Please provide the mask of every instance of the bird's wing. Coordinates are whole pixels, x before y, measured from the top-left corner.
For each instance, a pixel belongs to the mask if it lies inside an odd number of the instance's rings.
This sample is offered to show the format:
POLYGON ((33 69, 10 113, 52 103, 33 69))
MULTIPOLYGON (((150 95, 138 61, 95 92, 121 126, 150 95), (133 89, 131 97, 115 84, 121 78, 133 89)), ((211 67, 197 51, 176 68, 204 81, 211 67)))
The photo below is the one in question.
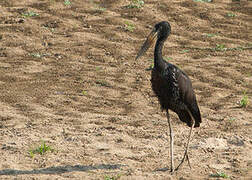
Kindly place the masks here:
POLYGON ((191 113, 195 120, 195 127, 199 127, 199 125, 201 122, 201 116, 197 103, 196 98, 192 85, 191 81, 187 75, 184 72, 177 68, 175 72, 176 74, 176 78, 179 91, 179 94, 180 98, 187 107, 191 113))
POLYGON ((174 65, 167 63, 166 66, 165 70, 162 72, 162 76, 167 84, 165 85, 167 90, 170 91, 166 93, 172 93, 174 98, 177 98, 177 102, 182 103, 180 108, 176 108, 174 109, 178 115, 180 119, 180 120, 188 124, 188 126, 191 126, 191 117, 189 113, 188 114, 188 110, 190 111, 195 120, 195 127, 199 127, 199 126, 201 122, 201 116, 197 103, 195 94, 193 89, 192 86, 191 80, 189 78, 184 72, 174 65), (182 107, 185 105, 186 109, 182 107))

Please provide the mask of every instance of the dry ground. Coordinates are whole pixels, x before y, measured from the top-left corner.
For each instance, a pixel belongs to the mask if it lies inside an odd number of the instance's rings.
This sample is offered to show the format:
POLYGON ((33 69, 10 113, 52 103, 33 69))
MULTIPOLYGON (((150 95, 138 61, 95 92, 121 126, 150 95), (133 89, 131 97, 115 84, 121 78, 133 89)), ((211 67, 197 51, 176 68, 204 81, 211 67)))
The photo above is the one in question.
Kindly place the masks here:
MULTIPOLYGON (((252 107, 251 103, 246 108, 240 108, 239 103, 245 91, 251 102, 252 92, 252 1, 243 0, 237 1, 226 0, 209 3, 186 0, 146 0, 142 8, 129 8, 130 0, 70 0, 70 3, 59 0, 0 0, 0 158, 0 179, 205 179, 214 179, 210 174, 223 173, 233 179, 250 179, 252 175, 252 107), (172 175, 167 171, 159 171, 169 168, 169 140, 166 116, 161 112, 156 98, 151 90, 149 69, 153 58, 153 48, 139 61, 134 60, 137 51, 155 23, 162 20, 168 20, 172 26, 172 33, 165 45, 163 53, 167 60, 183 69, 191 77, 196 93, 203 119, 202 127, 195 129, 190 148, 192 170, 185 164, 181 170, 172 175), (42 155, 36 154, 32 157, 28 152, 39 146, 42 140, 55 151, 42 155)), ((177 119, 176 114, 172 114, 173 125, 175 134, 175 164, 181 159, 189 129, 177 119)))

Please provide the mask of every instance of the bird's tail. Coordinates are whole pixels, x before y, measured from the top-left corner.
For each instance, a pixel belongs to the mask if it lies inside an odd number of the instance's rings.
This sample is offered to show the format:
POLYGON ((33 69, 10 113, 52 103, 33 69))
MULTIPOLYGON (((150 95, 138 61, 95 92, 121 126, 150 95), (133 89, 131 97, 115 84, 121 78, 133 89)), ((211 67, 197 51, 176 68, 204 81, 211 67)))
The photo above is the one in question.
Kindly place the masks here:
POLYGON ((194 125, 195 129, 196 127, 200 127, 201 119, 201 117, 199 111, 197 112, 199 113, 195 113, 198 115, 192 114, 192 117, 189 112, 185 110, 184 110, 178 113, 176 114, 178 114, 181 121, 186 123, 187 125, 187 126, 191 127, 193 123, 191 122, 193 122, 192 118, 194 118, 195 123, 194 125))

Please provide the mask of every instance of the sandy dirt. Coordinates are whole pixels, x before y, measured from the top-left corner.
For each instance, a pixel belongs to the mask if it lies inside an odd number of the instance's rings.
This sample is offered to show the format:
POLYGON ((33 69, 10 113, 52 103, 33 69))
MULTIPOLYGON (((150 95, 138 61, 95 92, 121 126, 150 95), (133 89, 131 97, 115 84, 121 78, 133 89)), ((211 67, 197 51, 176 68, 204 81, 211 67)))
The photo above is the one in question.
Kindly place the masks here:
MULTIPOLYGON (((252 23, 252 1, 243 0, 237 1, 226 0, 209 3, 186 0, 146 0, 142 8, 129 8, 130 0, 70 0, 70 3, 59 0, 0 0, 0 158, 0 179, 163 179, 218 179, 210 176, 217 173, 223 173, 231 179, 251 179, 252 175, 252 23), (150 80, 150 68, 153 62, 153 47, 149 50, 145 56, 135 62, 136 53, 154 25, 161 20, 168 20, 172 27, 172 33, 165 44, 163 53, 165 58, 185 71, 191 79, 196 93, 203 120, 201 127, 194 130, 189 152, 192 170, 185 163, 181 170, 171 175, 168 170, 170 166, 168 125, 165 113, 161 112, 158 102, 151 89, 150 80), (33 157, 29 152, 41 145, 43 140, 54 152, 49 151, 42 155, 35 153, 33 157), (241 108, 239 103, 245 91, 250 103, 246 108, 241 108)), ((179 121, 176 114, 171 113, 172 122, 175 135, 175 165, 179 163, 182 157, 189 129, 186 125, 179 121)))

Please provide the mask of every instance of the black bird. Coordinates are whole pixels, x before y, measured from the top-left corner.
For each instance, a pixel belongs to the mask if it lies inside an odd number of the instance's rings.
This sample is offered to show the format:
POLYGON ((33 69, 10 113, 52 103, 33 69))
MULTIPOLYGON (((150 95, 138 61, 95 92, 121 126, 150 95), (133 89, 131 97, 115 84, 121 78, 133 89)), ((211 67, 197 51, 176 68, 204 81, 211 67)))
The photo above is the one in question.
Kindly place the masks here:
POLYGON ((167 114, 167 118, 170 132, 170 146, 171 168, 171 172, 174 172, 174 170, 178 170, 183 163, 186 157, 187 158, 189 167, 191 168, 189 159, 188 154, 188 148, 192 132, 192 127, 199 127, 201 122, 201 115, 197 103, 195 94, 192 85, 191 81, 187 75, 184 72, 174 65, 164 60, 162 56, 162 51, 164 43, 171 31, 171 27, 169 23, 165 21, 157 23, 152 31, 149 35, 139 51, 136 60, 145 53, 151 45, 157 38, 156 42, 154 54, 154 67, 152 71, 151 78, 152 88, 154 92, 158 98, 162 110, 166 110, 167 114), (186 147, 184 155, 182 160, 176 169, 174 169, 173 152, 173 134, 170 120, 169 115, 169 109, 173 111, 178 115, 180 120, 185 123, 190 127, 190 130, 186 147))

